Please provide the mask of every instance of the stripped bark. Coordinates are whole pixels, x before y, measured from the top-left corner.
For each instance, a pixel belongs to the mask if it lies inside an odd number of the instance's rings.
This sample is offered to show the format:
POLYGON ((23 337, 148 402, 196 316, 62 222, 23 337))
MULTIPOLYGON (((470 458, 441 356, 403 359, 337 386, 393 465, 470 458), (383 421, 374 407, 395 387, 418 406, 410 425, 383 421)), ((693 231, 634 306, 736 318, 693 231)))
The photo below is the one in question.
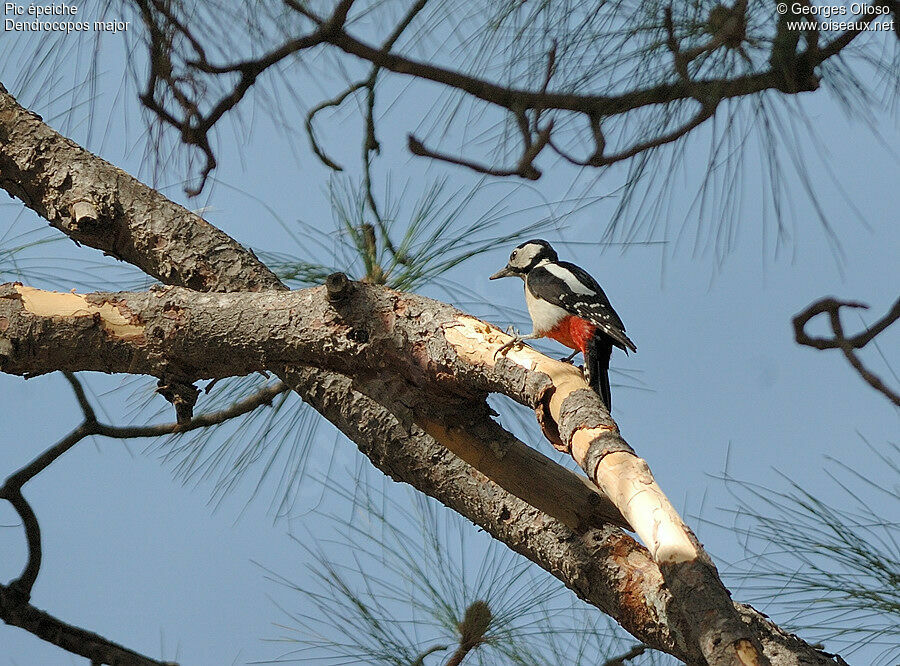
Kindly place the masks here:
MULTIPOLYGON (((409 404, 421 404, 426 393, 415 381, 427 379, 426 387, 458 400, 447 409, 479 401, 487 391, 499 390, 537 408, 549 433, 556 423, 558 444, 585 451, 583 461, 604 463, 594 442, 604 440, 589 428, 566 427, 585 420, 566 415, 565 396, 585 386, 567 378, 568 392, 553 382, 552 373, 572 372, 545 365, 541 371, 527 370, 506 358, 493 365, 465 360, 450 339, 469 324, 447 305, 430 311, 421 297, 362 288, 356 296, 373 297, 368 313, 390 303, 384 319, 353 320, 364 309, 345 306, 324 327, 368 331, 368 343, 337 337, 326 343, 282 327, 277 364, 293 362, 297 344, 308 354, 318 343, 323 353, 311 362, 351 372, 335 351, 345 348, 377 369, 352 379, 339 372, 293 366, 280 373, 305 399, 350 436, 380 469, 451 506, 564 581, 569 587, 617 619, 641 640, 691 663, 703 663, 698 644, 681 631, 697 622, 710 631, 700 632, 700 644, 716 630, 712 611, 691 617, 674 610, 671 595, 648 552, 615 527, 576 532, 497 487, 439 444, 430 434, 446 440, 451 429, 432 413, 410 415, 409 404), (390 327, 413 319, 408 311, 394 311, 394 306, 421 308, 418 315, 439 314, 447 320, 416 323, 410 330, 432 334, 417 345, 386 334, 390 327), (363 349, 373 338, 391 353, 378 360, 363 349), (386 373, 395 385, 393 393, 384 391, 386 373), (553 398, 563 396, 554 415, 553 398), (444 335, 433 335, 439 323, 444 335)), ((75 192, 95 203, 99 228, 80 240, 120 256, 171 284, 198 284, 205 290, 280 288, 280 284, 254 257, 232 241, 207 232, 208 224, 58 135, 0 91, 0 138, 15 137, 17 146, 0 140, 0 184, 14 195, 25 193, 31 206, 68 234, 80 233, 71 204, 75 192), (222 242, 242 258, 239 263, 197 261, 222 242), (158 244, 189 245, 175 248, 184 264, 172 269, 170 255, 153 250, 158 244), (150 210, 130 208, 136 195, 153 200, 150 210), (35 158, 36 144, 44 154, 35 158)), ((81 300, 90 318, 71 311, 61 318, 97 344, 137 354, 129 359, 190 378, 207 362, 222 370, 219 359, 178 359, 177 345, 158 345, 163 360, 136 351, 139 337, 152 346, 152 328, 133 318, 130 306, 104 296, 81 300)), ((732 605, 775 664, 825 664, 838 662, 782 631, 750 608, 732 605)), ((9 311, 7 327, 32 336, 36 320, 52 331, 52 318, 27 310, 21 288, 11 288, 3 304, 9 311)), ((149 308, 153 298, 177 306, 154 321, 163 334, 192 339, 180 318, 177 289, 142 295, 149 308)), ((482 324, 481 336, 492 340, 480 351, 489 355, 507 338, 497 330, 482 324)), ((23 353, 37 360, 43 353, 20 348, 3 350, 9 364, 21 363, 23 353)), ((235 326, 207 340, 225 349, 224 336, 238 333, 235 326)), ((323 290, 309 290, 301 297, 327 300, 323 290)), ((256 294, 258 300, 288 298, 286 294, 256 294)), ((252 363, 271 364, 274 359, 252 354, 252 363)), ((709 663, 731 663, 707 650, 709 663)), ((190 312, 200 295, 193 295, 183 312, 190 312)), ((283 317, 277 306, 264 317, 283 317)), ((732 646, 731 636, 720 634, 732 646)))
MULTIPOLYGON (((18 285, 5 285, 0 292, 0 371, 18 374, 66 369, 140 373, 187 382, 278 369, 297 362, 348 375, 360 383, 375 385, 369 394, 394 403, 388 410, 413 422, 425 420, 430 432, 449 440, 460 414, 468 413, 465 423, 489 420, 484 399, 488 390, 498 390, 540 411, 542 424, 561 449, 568 450, 612 500, 643 539, 674 595, 681 618, 691 618, 681 630, 697 642, 707 662, 714 664, 766 664, 761 644, 737 613, 710 559, 656 484, 645 462, 621 439, 617 427, 578 370, 526 348, 512 351, 497 364, 493 355, 509 337, 495 328, 438 301, 377 286, 339 280, 341 293, 321 287, 291 292, 202 294, 174 286, 148 292, 80 295, 41 291, 18 285)), ((396 441, 396 432, 384 441, 396 441)))

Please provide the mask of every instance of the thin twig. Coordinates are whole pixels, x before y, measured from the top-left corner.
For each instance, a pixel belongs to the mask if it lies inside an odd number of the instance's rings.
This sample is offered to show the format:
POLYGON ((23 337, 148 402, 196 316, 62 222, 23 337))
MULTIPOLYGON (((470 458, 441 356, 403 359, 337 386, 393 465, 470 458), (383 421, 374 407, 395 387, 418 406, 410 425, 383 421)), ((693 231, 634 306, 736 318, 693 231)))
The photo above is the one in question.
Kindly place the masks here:
POLYGON ((686 123, 670 132, 649 140, 637 143, 626 149, 610 155, 603 155, 602 150, 605 146, 605 141, 598 122, 592 120, 592 128, 597 146, 595 153, 583 160, 569 154, 555 144, 552 140, 548 142, 552 150, 569 162, 579 166, 607 166, 631 158, 642 152, 676 141, 687 134, 714 115, 716 111, 716 104, 702 104, 697 114, 686 123))
POLYGON ((612 658, 606 661, 602 666, 625 666, 625 662, 642 655, 650 648, 646 645, 642 644, 636 644, 629 651, 621 655, 612 658))
MULTIPOLYGON (((710 109, 723 100, 774 89, 790 94, 818 88, 818 80, 812 70, 827 59, 839 54, 859 33, 859 28, 846 32, 820 49, 815 42, 786 62, 773 62, 768 70, 719 79, 689 80, 688 64, 700 56, 739 41, 746 24, 746 0, 738 0, 733 7, 723 9, 727 13, 707 42, 682 51, 675 33, 671 9, 664 11, 665 26, 679 79, 614 95, 582 94, 548 91, 556 60, 555 47, 550 49, 545 75, 540 89, 532 90, 504 86, 485 79, 413 59, 391 51, 396 41, 427 2, 417 0, 381 46, 370 45, 348 34, 345 24, 353 0, 342 0, 328 19, 318 17, 295 0, 284 0, 285 4, 311 20, 316 27, 311 33, 289 40, 259 58, 218 65, 208 62, 195 35, 171 13, 157 10, 158 0, 138 0, 151 37, 151 70, 145 91, 141 96, 142 102, 164 122, 178 129, 184 142, 197 147, 206 157, 199 186, 188 190, 191 195, 199 192, 216 163, 207 134, 218 120, 237 105, 262 72, 287 57, 320 44, 330 44, 373 65, 367 81, 354 83, 336 99, 341 101, 361 87, 368 88, 364 153, 368 155, 377 145, 373 127, 374 89, 378 74, 383 69, 448 86, 515 113, 517 119, 532 110, 535 127, 541 113, 552 110, 581 112, 593 118, 624 114, 650 105, 669 104, 693 97, 710 109), (172 48, 171 38, 159 27, 157 17, 186 39, 197 54, 197 59, 186 59, 186 66, 196 72, 215 75, 241 74, 232 91, 218 100, 207 114, 199 113, 199 103, 179 87, 187 78, 174 76, 169 55, 172 48), (181 119, 167 109, 160 95, 166 89, 182 108, 181 119)), ((604 166, 677 139, 701 123, 695 122, 662 136, 659 140, 641 143, 607 160, 598 149, 590 159, 578 160, 553 147, 564 158, 579 165, 604 166)), ((495 168, 459 157, 429 151, 423 147, 419 154, 491 175, 536 178, 541 174, 535 168, 519 169, 495 168)), ((392 247, 371 192, 371 175, 366 199, 389 251, 392 247)), ((338 166, 323 153, 310 132, 314 152, 332 168, 338 166)), ((874 21, 874 15, 867 15, 863 23, 874 21)), ((325 102, 318 110, 332 104, 325 102)))
POLYGON ((49 643, 86 658, 97 664, 126 664, 130 666, 178 666, 175 662, 159 661, 138 653, 90 631, 69 624, 21 600, 21 596, 9 586, 0 584, 0 618, 7 624, 21 628, 49 643))
POLYGON ((307 114, 305 121, 305 128, 313 151, 318 158, 327 166, 335 171, 343 171, 343 168, 331 159, 320 146, 315 136, 313 121, 316 115, 323 110, 327 108, 339 106, 353 93, 363 88, 367 85, 367 81, 360 81, 352 84, 340 94, 333 98, 322 102, 312 108, 307 114))
POLYGON ((502 177, 515 175, 530 180, 538 180, 543 173, 533 165, 533 161, 544 147, 549 144, 552 121, 539 134, 536 141, 527 147, 515 168, 494 168, 463 158, 431 150, 425 147, 423 143, 412 134, 408 134, 408 148, 414 155, 426 157, 437 160, 466 167, 477 172, 502 177))
POLYGON ((438 644, 431 647, 422 652, 409 666, 424 666, 424 658, 436 652, 447 650, 450 647, 447 645, 442 645, 438 644))
POLYGON ((0 498, 8 500, 19 515, 25 529, 28 548, 28 561, 20 577, 10 583, 9 588, 15 591, 27 601, 39 571, 42 557, 41 538, 39 524, 33 511, 21 492, 22 487, 85 437, 97 435, 120 439, 161 436, 215 425, 250 412, 262 405, 269 404, 278 395, 288 390, 287 386, 281 382, 268 386, 222 410, 196 416, 183 426, 173 423, 143 426, 113 426, 98 422, 93 408, 90 404, 80 382, 73 373, 64 373, 72 388, 84 416, 83 422, 55 444, 16 472, 9 476, 0 488, 0 498))
MULTIPOLYGON (((372 157, 371 153, 380 153, 380 146, 377 138, 374 114, 375 110, 375 89, 380 69, 379 65, 373 65, 366 83, 367 91, 365 121, 365 130, 363 148, 363 164, 364 190, 367 203, 373 215, 384 245, 393 258, 400 264, 409 265, 409 259, 398 252, 391 238, 385 221, 381 214, 374 195, 371 173, 372 157)), ((391 50, 405 30, 424 7, 428 0, 418 0, 410 8, 382 45, 382 50, 387 51, 391 50)))
POLYGON ((900 318, 900 298, 896 301, 890 311, 871 327, 854 336, 846 337, 840 317, 840 307, 867 309, 867 305, 859 302, 841 301, 831 298, 824 298, 812 304, 792 319, 797 343, 820 350, 831 349, 840 349, 851 365, 868 384, 883 394, 896 405, 900 407, 900 394, 888 387, 880 378, 865 367, 856 354, 854 350, 861 349, 889 326, 900 318), (833 334, 833 338, 812 337, 806 333, 805 328, 811 319, 823 313, 828 313, 833 334))
POLYGON ((0 488, 0 497, 10 502, 22 521, 26 536, 28 559, 21 575, 6 585, 0 584, 0 618, 8 624, 20 627, 41 638, 68 651, 91 659, 92 663, 131 664, 138 666, 174 666, 172 662, 160 662, 132 651, 91 632, 69 625, 29 604, 31 591, 39 573, 42 559, 41 533, 37 516, 21 491, 22 487, 85 437, 99 435, 121 439, 165 435, 214 425, 239 416, 271 402, 274 397, 288 390, 283 381, 268 386, 222 410, 196 416, 184 425, 173 423, 145 426, 119 427, 100 423, 80 381, 73 373, 65 372, 65 376, 72 388, 83 415, 83 422, 59 441, 9 477, 0 488))

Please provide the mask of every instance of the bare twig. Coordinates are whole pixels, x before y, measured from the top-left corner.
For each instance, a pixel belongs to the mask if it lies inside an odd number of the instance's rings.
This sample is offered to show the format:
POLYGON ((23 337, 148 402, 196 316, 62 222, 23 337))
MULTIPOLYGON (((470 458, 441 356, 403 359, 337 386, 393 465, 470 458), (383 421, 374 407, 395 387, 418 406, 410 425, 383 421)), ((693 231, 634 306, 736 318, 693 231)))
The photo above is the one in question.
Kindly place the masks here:
POLYGON ((322 102, 312 108, 307 114, 305 121, 305 128, 313 151, 318 158, 327 166, 336 171, 343 171, 343 168, 331 159, 328 156, 320 146, 316 138, 314 129, 313 120, 318 113, 327 108, 340 106, 350 95, 367 86, 367 81, 360 81, 352 84, 340 94, 333 98, 322 102))
MULTIPOLYGON (((856 19, 854 19, 853 28, 845 32, 838 36, 818 50, 818 62, 822 62, 827 59, 839 53, 845 48, 860 34, 866 30, 869 24, 884 14, 873 12, 867 12, 856 19)), ((894 9, 894 3, 883 0, 877 0, 866 7, 872 8, 881 8, 894 9)))
POLYGON ((126 664, 130 666, 177 666, 176 662, 158 661, 131 650, 90 631, 69 624, 29 604, 10 586, 0 585, 0 619, 10 625, 19 627, 40 638, 67 651, 89 659, 96 664, 126 664))
POLYGON ((218 66, 209 63, 196 38, 168 12, 159 11, 155 0, 138 0, 138 6, 150 38, 151 64, 145 89, 140 96, 141 102, 164 122, 178 129, 185 144, 195 146, 204 154, 205 164, 201 171, 199 185, 184 189, 189 196, 196 196, 202 191, 209 176, 217 163, 209 141, 209 131, 224 115, 238 104, 262 72, 296 52, 321 43, 334 31, 341 30, 352 0, 343 0, 335 10, 331 20, 322 24, 313 33, 289 40, 259 59, 218 66), (181 87, 192 82, 174 74, 171 58, 173 48, 172 37, 167 28, 173 26, 188 39, 197 54, 197 58, 186 63, 194 70, 209 74, 223 74, 240 73, 240 78, 231 91, 220 98, 207 113, 201 113, 197 102, 181 87), (167 109, 157 96, 163 88, 172 94, 182 111, 182 117, 178 118, 167 109), (159 26, 155 12, 159 12, 163 19, 163 25, 159 26))
POLYGON ((438 644, 427 649, 420 654, 409 666, 424 666, 424 661, 426 657, 434 653, 446 650, 451 646, 438 644))
POLYGON ((626 149, 610 155, 604 155, 602 151, 605 146, 605 140, 598 122, 591 122, 597 148, 594 153, 586 159, 580 159, 570 155, 551 141, 549 143, 551 149, 570 163, 581 166, 607 166, 628 159, 642 152, 668 144, 679 139, 713 116, 716 111, 716 103, 702 104, 700 109, 695 116, 681 126, 667 133, 653 139, 637 143, 626 149))
POLYGON ((675 33, 672 8, 671 5, 664 8, 664 25, 667 35, 667 47, 673 56, 673 65, 680 78, 688 84, 690 80, 687 64, 691 61, 683 55, 680 50, 680 45, 675 33))
MULTIPOLYGON (((385 247, 399 264, 408 264, 408 258, 398 253, 391 239, 387 225, 381 214, 374 196, 371 174, 371 153, 380 153, 380 146, 377 138, 374 114, 375 104, 375 88, 380 69, 378 65, 373 65, 366 83, 367 92, 366 103, 364 143, 363 142, 364 189, 367 203, 375 219, 385 247)), ((382 45, 382 50, 390 51, 403 33, 425 6, 428 0, 417 0, 410 8, 382 45)))
MULTIPOLYGON (((316 139, 312 122, 316 114, 326 108, 338 106, 352 94, 362 89, 366 89, 366 104, 364 118, 365 127, 362 150, 363 172, 363 187, 366 202, 374 218, 384 246, 399 264, 408 264, 408 259, 398 253, 392 241, 385 221, 374 196, 371 172, 372 160, 371 153, 380 153, 380 145, 377 138, 374 114, 375 104, 375 89, 380 67, 374 64, 367 78, 352 84, 339 95, 312 108, 307 115, 305 126, 313 151, 325 165, 337 171, 344 170, 339 165, 329 158, 321 148, 316 139)), ((424 7, 428 0, 418 0, 410 8, 382 45, 382 50, 389 51, 416 16, 424 7)), ((300 11, 293 3, 288 3, 293 8, 300 11)))
POLYGON ((799 344, 821 350, 830 349, 841 349, 848 361, 866 382, 876 390, 883 394, 896 405, 900 407, 900 394, 890 388, 877 376, 866 368, 855 353, 856 349, 861 349, 889 326, 900 318, 900 298, 896 301, 890 311, 881 319, 873 325, 855 336, 847 337, 844 333, 840 315, 840 307, 867 309, 867 305, 857 302, 841 301, 831 298, 824 298, 812 304, 793 318, 795 338, 799 344), (822 313, 828 313, 834 338, 812 337, 806 333, 805 327, 811 319, 822 313))
POLYGON ((538 134, 534 141, 527 142, 518 163, 515 168, 493 168, 473 161, 428 149, 421 141, 411 134, 408 135, 408 148, 412 154, 466 167, 480 173, 501 177, 514 175, 530 180, 538 180, 543 173, 532 163, 538 155, 550 142, 550 137, 553 125, 552 119, 538 134))
POLYGON ((643 644, 637 644, 625 653, 607 660, 602 666, 626 666, 625 662, 642 655, 650 648, 643 644))
POLYGON ((148 665, 158 666, 170 662, 159 662, 129 650, 91 632, 69 625, 54 617, 29 605, 31 591, 39 573, 42 559, 41 533, 38 520, 32 508, 21 492, 23 486, 84 438, 95 434, 120 439, 157 436, 213 425, 246 413, 264 404, 269 404, 275 396, 289 389, 281 382, 268 386, 223 410, 197 416, 182 426, 177 423, 132 427, 118 427, 99 423, 81 384, 75 374, 64 372, 83 414, 83 422, 59 441, 9 477, 0 488, 0 497, 10 502, 22 521, 26 536, 28 559, 21 575, 6 585, 0 585, 0 618, 9 624, 23 628, 41 638, 71 652, 89 658, 96 663, 148 665))
MULTIPOLYGON (((373 113, 377 77, 381 69, 436 82, 515 113, 517 119, 532 110, 535 129, 541 113, 551 110, 576 111, 594 118, 624 114, 643 107, 693 98, 712 108, 723 100, 774 89, 790 94, 818 88, 818 79, 813 72, 815 66, 840 53, 859 34, 859 29, 845 33, 821 48, 809 38, 807 51, 782 60, 773 57, 768 70, 715 79, 689 79, 688 65, 698 58, 723 46, 740 50, 746 27, 747 0, 738 0, 733 6, 717 5, 707 27, 711 37, 704 43, 683 51, 676 35, 670 7, 663 14, 668 44, 680 79, 614 95, 580 94, 547 90, 557 62, 555 44, 549 51, 545 74, 540 89, 530 90, 500 85, 478 77, 413 59, 392 51, 394 44, 428 0, 416 0, 381 46, 370 45, 348 34, 345 23, 353 0, 342 0, 328 19, 319 17, 294 0, 285 0, 285 4, 312 21, 316 27, 311 33, 287 41, 259 58, 220 65, 209 63, 195 35, 169 11, 158 9, 159 0, 138 0, 151 37, 151 70, 147 86, 140 99, 165 123, 178 128, 185 143, 198 147, 206 158, 199 186, 189 190, 190 195, 197 193, 216 163, 207 134, 220 118, 237 105, 262 72, 291 55, 320 44, 328 44, 372 64, 368 79, 352 84, 338 96, 315 107, 307 118, 307 130, 317 156, 331 168, 340 168, 318 145, 311 130, 312 117, 320 110, 340 103, 355 91, 367 88, 365 146, 367 169, 369 152, 377 151, 373 113), (192 80, 191 70, 196 74, 240 74, 231 92, 215 102, 207 113, 200 113, 198 102, 181 87, 192 80), (184 36, 198 56, 187 60, 188 77, 175 76, 169 57, 173 32, 184 36), (180 117, 168 110, 161 97, 164 92, 170 93, 181 108, 180 117)), ((429 151, 418 141, 423 150, 417 153, 492 175, 536 178, 540 173, 534 169, 495 168, 466 159, 429 151)), ((599 159, 599 149, 591 159, 579 160, 554 149, 576 165, 603 166, 675 140, 667 138, 637 144, 611 160, 599 159)), ((389 251, 391 247, 371 191, 371 176, 366 199, 389 251)), ((699 122, 663 135, 677 138, 693 129, 699 122)), ((875 17, 870 13, 863 22, 868 23, 875 17)))

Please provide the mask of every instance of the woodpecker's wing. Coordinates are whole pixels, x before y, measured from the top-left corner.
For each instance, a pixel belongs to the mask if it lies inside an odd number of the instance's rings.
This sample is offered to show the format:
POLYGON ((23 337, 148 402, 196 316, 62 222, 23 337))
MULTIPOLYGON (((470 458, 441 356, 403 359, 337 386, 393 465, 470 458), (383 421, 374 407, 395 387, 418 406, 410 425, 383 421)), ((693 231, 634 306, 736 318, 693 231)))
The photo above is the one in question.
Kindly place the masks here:
POLYGON ((549 302, 593 324, 612 340, 614 344, 624 350, 636 351, 636 346, 625 333, 624 324, 612 307, 603 290, 593 277, 576 265, 568 262, 552 262, 533 268, 527 275, 526 287, 536 297, 549 302))

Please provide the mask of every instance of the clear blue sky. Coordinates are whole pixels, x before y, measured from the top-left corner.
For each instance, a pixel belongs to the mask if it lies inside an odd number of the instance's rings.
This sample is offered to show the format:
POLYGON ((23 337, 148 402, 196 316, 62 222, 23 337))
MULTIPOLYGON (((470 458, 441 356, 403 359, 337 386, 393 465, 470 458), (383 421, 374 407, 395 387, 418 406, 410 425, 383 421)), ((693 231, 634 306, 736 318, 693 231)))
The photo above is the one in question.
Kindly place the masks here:
MULTIPOLYGON (((610 195, 565 218, 563 228, 545 233, 565 258, 583 265, 602 283, 640 350, 634 356, 613 355, 615 415, 626 439, 648 461, 662 487, 684 512, 724 572, 743 552, 736 536, 697 519, 726 523, 737 502, 719 480, 729 451, 727 472, 738 478, 784 491, 789 478, 828 500, 837 488, 823 470, 830 456, 889 486, 897 483, 864 445, 896 441, 899 412, 860 380, 839 354, 800 348, 793 341, 790 317, 822 295, 864 301, 873 307, 866 321, 886 311, 897 296, 900 247, 899 128, 882 113, 878 137, 821 93, 798 99, 825 142, 827 153, 807 150, 809 175, 841 241, 839 263, 796 175, 788 169, 783 184, 794 210, 786 239, 776 253, 772 219, 765 222, 757 157, 750 158, 740 204, 727 221, 738 225, 733 249, 722 257, 694 239, 698 221, 690 206, 697 182, 689 175, 706 166, 702 133, 686 156, 684 185, 674 190, 668 224, 638 238, 667 243, 598 249, 589 243, 604 233, 623 173, 614 170, 602 178, 543 160, 546 177, 526 186, 510 178, 485 188, 465 214, 474 216, 504 196, 502 229, 511 230, 567 207, 558 201, 577 194, 610 195), (856 218, 827 172, 827 164, 863 219, 856 218)), ((308 556, 286 533, 315 534, 329 526, 313 509, 322 494, 316 477, 346 484, 360 464, 360 455, 326 425, 318 430, 306 482, 290 520, 274 521, 269 508, 271 484, 245 507, 255 482, 252 476, 216 509, 210 502, 214 481, 183 485, 145 441, 86 440, 25 487, 44 531, 44 562, 33 595, 34 605, 137 650, 189 664, 240 664, 276 656, 284 650, 262 641, 284 633, 273 625, 286 621, 271 597, 287 607, 301 602, 265 579, 261 565, 295 581, 303 576, 308 556)), ((207 219, 253 249, 303 253, 280 225, 296 228, 297 219, 327 229, 333 224, 326 189, 329 173, 311 154, 301 135, 292 147, 258 106, 235 131, 221 131, 214 187, 188 207, 206 206, 207 219)), ((142 159, 145 139, 132 88, 122 89, 121 42, 108 37, 93 102, 63 114, 84 92, 70 62, 58 65, 56 96, 39 84, 17 89, 19 64, 10 49, 34 46, 19 35, 0 48, 0 79, 19 99, 64 133, 131 173, 150 178, 153 167, 142 159)), ((64 379, 53 375, 27 381, 0 375, 4 412, 0 441, 0 475, 14 471, 77 425, 79 413, 64 379)), ((405 153, 405 133, 427 123, 433 86, 409 88, 402 109, 383 109, 376 176, 382 191, 387 174, 413 200, 429 179, 447 178, 450 190, 470 188, 481 179, 464 170, 431 164, 405 153)), ((486 277, 504 263, 510 247, 498 247, 446 276, 488 301, 524 310, 519 282, 488 282, 486 277)), ((0 665, 45 666, 82 662, 18 629, 0 626, 0 665)), ((84 286, 65 269, 68 257, 110 264, 95 251, 63 241, 31 252, 43 257, 57 281, 27 280, 40 287, 84 286)), ((350 105, 323 126, 322 140, 345 165, 358 159, 360 121, 350 105)), ((20 572, 25 546, 14 514, 0 505, 0 576, 5 582, 20 572)), ((124 423, 130 414, 111 390, 132 391, 127 377, 90 377, 87 383, 107 408, 107 422, 124 423)), ((26 233, 46 225, 11 199, 0 204, 0 233, 26 233)), ((896 326, 878 341, 897 372, 900 334, 896 326)), ((158 179, 166 194, 182 202, 180 171, 164 171, 158 179)), ((483 304, 458 301, 458 305, 504 326, 510 322, 483 304)), ((897 385, 878 353, 866 353, 874 372, 897 385)), ((869 664, 878 652, 862 650, 848 657, 853 664, 869 664)), ((104 274, 90 267, 89 287, 101 287, 104 274)), ((404 502, 406 491, 386 482, 387 494, 404 502)), ((886 506, 887 519, 900 520, 895 503, 886 506)), ((532 436, 530 442, 548 453, 548 445, 532 436)), ((736 599, 748 599, 735 584, 736 599)), ((302 113, 289 119, 299 128, 302 113)))

